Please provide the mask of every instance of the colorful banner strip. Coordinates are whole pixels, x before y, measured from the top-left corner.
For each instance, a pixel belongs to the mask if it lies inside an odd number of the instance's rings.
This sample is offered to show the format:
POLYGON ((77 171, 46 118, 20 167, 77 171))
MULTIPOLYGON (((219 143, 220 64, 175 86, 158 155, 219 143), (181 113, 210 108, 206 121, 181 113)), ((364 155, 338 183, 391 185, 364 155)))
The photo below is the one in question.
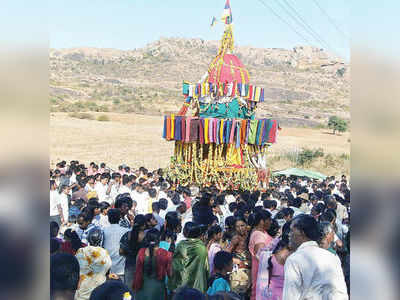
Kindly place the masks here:
POLYGON ((259 102, 264 102, 264 88, 263 88, 248 84, 236 83, 223 83, 216 85, 211 83, 205 82, 198 84, 192 84, 184 81, 182 90, 183 94, 187 97, 191 97, 196 99, 208 96, 208 95, 213 94, 217 96, 241 97, 250 101, 259 102))

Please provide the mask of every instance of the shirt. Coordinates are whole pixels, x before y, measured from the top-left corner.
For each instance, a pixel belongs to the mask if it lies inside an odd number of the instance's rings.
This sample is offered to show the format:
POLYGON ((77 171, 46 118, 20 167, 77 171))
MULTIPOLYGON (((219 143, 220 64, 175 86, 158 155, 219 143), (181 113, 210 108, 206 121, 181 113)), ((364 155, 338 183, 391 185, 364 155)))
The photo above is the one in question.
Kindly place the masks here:
POLYGON ((58 193, 56 190, 52 190, 51 192, 50 190, 50 216, 58 216, 59 214, 57 206, 60 204, 58 193))
POLYGON ((149 196, 147 192, 144 192, 140 193, 136 191, 135 190, 132 194, 132 199, 136 201, 137 203, 137 212, 144 215, 148 213, 148 208, 149 196))
POLYGON ((328 251, 319 247, 315 241, 310 241, 304 243, 291 255, 286 260, 284 268, 284 281, 283 296, 282 300, 306 300, 311 299, 332 300, 348 300, 347 290, 341 265, 339 258, 328 251))
POLYGON ((123 275, 125 266, 125 258, 119 254, 120 245, 120 241, 122 237, 130 229, 122 227, 118 224, 110 224, 110 226, 104 228, 104 239, 103 248, 107 250, 111 258, 112 262, 111 271, 109 272, 119 275, 123 275))
POLYGON ((105 201, 110 202, 106 193, 107 189, 108 189, 108 185, 104 185, 100 182, 97 182, 95 186, 95 190, 97 194, 100 203, 101 202, 105 201))
POLYGON ((75 200, 79 199, 83 199, 84 201, 88 201, 87 196, 87 191, 83 188, 73 193, 72 194, 71 200, 75 201, 75 200))
POLYGON ((229 283, 223 278, 221 277, 217 279, 216 279, 208 289, 207 292, 207 294, 211 296, 212 295, 216 294, 218 292, 229 292, 231 291, 229 283))
POLYGON ((125 185, 122 185, 119 189, 118 194, 116 195, 128 193, 132 196, 130 197, 133 198, 132 195, 132 190, 130 189, 131 188, 125 185))
POLYGON ((348 218, 348 215, 346 207, 341 204, 342 203, 337 202, 337 209, 336 207, 337 219, 339 219, 341 221, 348 218))
POLYGON ((104 230, 104 228, 110 226, 109 219, 108 221, 108 216, 106 215, 100 214, 100 218, 99 222, 100 228, 101 226, 104 230))
POLYGON ((115 184, 113 185, 112 186, 110 192, 110 199, 113 201, 115 201, 116 198, 119 193, 120 187, 123 186, 119 184, 115 184))
POLYGON ((57 195, 59 200, 58 200, 61 205, 63 215, 65 223, 66 222, 68 221, 69 213, 69 205, 68 196, 66 194, 62 193, 57 195))
POLYGON ((157 213, 153 212, 153 215, 157 222, 157 226, 156 224, 155 228, 160 231, 163 226, 165 222, 163 218, 161 217, 157 213))
MULTIPOLYGON (((89 244, 87 238, 91 230, 95 229, 100 227, 96 227, 93 223, 90 223, 86 229, 84 230, 79 227, 77 228, 76 232, 81 240, 82 243, 89 244)), ((100 244, 102 244, 102 240, 101 242, 100 244)), ((102 239, 103 241, 103 238, 101 238, 102 239)))
POLYGON ((120 219, 119 224, 122 227, 130 229, 131 227, 130 222, 127 216, 124 216, 126 217, 120 219))

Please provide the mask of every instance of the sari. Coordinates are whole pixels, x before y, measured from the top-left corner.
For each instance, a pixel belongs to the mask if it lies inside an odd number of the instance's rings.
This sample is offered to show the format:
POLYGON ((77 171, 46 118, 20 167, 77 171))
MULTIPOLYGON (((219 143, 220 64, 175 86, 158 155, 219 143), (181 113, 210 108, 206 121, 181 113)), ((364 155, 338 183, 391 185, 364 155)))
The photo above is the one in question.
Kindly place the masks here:
POLYGON ((191 288, 195 288, 203 293, 207 292, 207 281, 209 274, 208 254, 207 249, 204 244, 200 239, 188 239, 186 240, 182 240, 177 246, 174 253, 172 263, 172 274, 173 274, 168 283, 168 287, 170 291, 173 291, 180 287, 186 286, 191 288))

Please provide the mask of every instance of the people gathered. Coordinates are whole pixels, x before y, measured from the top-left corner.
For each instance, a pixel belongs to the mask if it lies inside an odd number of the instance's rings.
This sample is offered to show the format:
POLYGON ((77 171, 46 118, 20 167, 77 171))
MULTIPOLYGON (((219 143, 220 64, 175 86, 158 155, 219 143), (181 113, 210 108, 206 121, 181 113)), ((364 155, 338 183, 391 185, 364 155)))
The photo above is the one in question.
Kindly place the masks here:
POLYGON ((79 300, 114 299, 129 300, 230 299, 253 300, 349 299, 350 211, 350 184, 345 174, 340 177, 329 176, 322 180, 305 177, 284 176, 270 177, 268 186, 256 187, 252 191, 231 190, 221 190, 219 186, 180 185, 168 179, 162 169, 150 171, 143 167, 136 169, 121 164, 114 170, 105 163, 91 163, 87 166, 79 161, 58 162, 55 168, 50 170, 50 290, 51 299, 71 299, 79 300))

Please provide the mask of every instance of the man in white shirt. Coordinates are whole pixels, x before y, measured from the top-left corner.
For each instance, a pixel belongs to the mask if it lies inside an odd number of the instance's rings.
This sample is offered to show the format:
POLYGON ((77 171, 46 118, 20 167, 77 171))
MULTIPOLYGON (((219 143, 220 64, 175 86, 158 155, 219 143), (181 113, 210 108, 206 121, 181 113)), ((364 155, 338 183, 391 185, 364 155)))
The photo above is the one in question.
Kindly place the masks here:
POLYGON ((125 265, 125 257, 120 255, 119 251, 120 247, 120 243, 121 237, 127 232, 131 230, 129 228, 125 228, 119 225, 119 222, 121 217, 121 213, 119 209, 110 209, 108 212, 108 218, 110 225, 104 229, 104 237, 103 248, 107 250, 112 260, 112 264, 110 272, 116 274, 123 280, 125 265))
POLYGON ((100 203, 101 202, 105 201, 108 202, 110 204, 109 196, 111 189, 112 184, 109 187, 108 182, 109 178, 107 173, 103 173, 101 176, 100 182, 97 182, 95 186, 95 190, 97 194, 100 203))
POLYGON ((312 216, 303 214, 294 218, 291 224, 289 238, 289 247, 294 253, 289 256, 286 261, 284 267, 284 277, 283 300, 298 300, 317 299, 326 300, 330 299, 339 300, 348 300, 347 290, 341 265, 339 258, 328 251, 319 247, 317 242, 320 238, 320 234, 317 222, 312 216))
POLYGON ((59 200, 59 195, 58 193, 56 184, 54 180, 50 180, 50 222, 54 221, 60 226, 62 225, 61 224, 65 223, 63 212, 61 204, 59 200))
POLYGON ((131 187, 132 183, 128 175, 123 175, 122 180, 122 184, 119 189, 118 194, 118 195, 128 193, 132 196, 130 197, 133 198, 131 187))
POLYGON ((289 190, 289 185, 288 187, 287 182, 288 181, 284 180, 281 185, 279 191, 280 193, 284 193, 288 188, 289 190))
POLYGON ((118 194, 121 186, 121 175, 118 173, 113 173, 111 182, 110 183, 111 187, 110 194, 110 199, 112 203, 116 201, 115 200, 118 194))
POLYGON ((136 186, 136 190, 133 192, 132 193, 132 199, 133 199, 137 202, 137 206, 136 211, 137 209, 138 214, 142 214, 144 215, 148 213, 148 207, 149 195, 148 193, 144 191, 143 187, 139 184, 136 186))

